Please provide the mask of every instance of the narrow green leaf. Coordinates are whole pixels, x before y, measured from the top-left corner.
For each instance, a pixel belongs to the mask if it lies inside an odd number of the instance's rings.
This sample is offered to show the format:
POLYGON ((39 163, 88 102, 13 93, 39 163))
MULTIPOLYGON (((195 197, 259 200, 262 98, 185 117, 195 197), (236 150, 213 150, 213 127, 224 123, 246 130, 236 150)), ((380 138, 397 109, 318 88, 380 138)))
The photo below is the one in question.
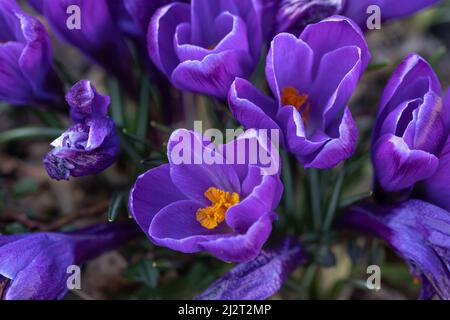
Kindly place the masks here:
POLYGON ((109 207, 108 216, 108 221, 111 222, 115 221, 120 212, 124 205, 127 197, 127 192, 118 192, 114 194, 109 207))
POLYGON ((38 184, 34 179, 30 178, 24 178, 15 183, 12 188, 12 195, 15 197, 20 197, 25 195, 28 194, 36 192, 38 189, 38 184))
POLYGON ((119 128, 123 128, 125 125, 125 117, 122 102, 122 97, 119 84, 117 79, 113 78, 108 78, 108 88, 109 94, 111 98, 111 103, 110 108, 111 116, 115 123, 119 128))
POLYGON ((444 56, 446 54, 447 50, 444 46, 442 46, 438 48, 429 59, 429 61, 430 65, 434 68, 437 68, 438 65, 444 56))
POLYGON ((54 59, 54 64, 56 68, 56 69, 60 74, 64 80, 66 82, 71 86, 75 84, 76 81, 75 80, 69 72, 68 72, 63 63, 58 60, 54 59))
POLYGON ((133 144, 129 141, 129 138, 121 131, 119 131, 119 134, 122 148, 126 154, 133 162, 138 169, 143 169, 142 160, 141 162, 142 159, 139 153, 135 148, 133 144))
POLYGON ((23 139, 29 139, 50 138, 55 138, 59 136, 63 133, 63 129, 52 128, 38 127, 20 127, 22 128, 13 129, 0 133, 0 144, 23 139))
POLYGON ((155 121, 151 121, 150 124, 150 126, 164 133, 170 134, 175 130, 169 127, 159 123, 155 121))
POLYGON ((149 80, 145 74, 141 79, 140 94, 139 103, 135 121, 136 134, 138 137, 145 138, 147 133, 149 121, 148 119, 149 115, 150 99, 150 93, 151 93, 149 80))
POLYGON ((61 122, 55 115, 50 112, 43 110, 38 109, 31 107, 33 108, 31 108, 33 112, 40 120, 44 125, 54 128, 62 128, 63 126, 61 122))
POLYGON ((309 184, 311 201, 312 209, 313 221, 313 225, 315 230, 320 230, 321 216, 321 192, 319 184, 319 174, 317 169, 309 169, 308 172, 309 184))
POLYGON ((331 226, 334 217, 337 210, 342 189, 344 178, 346 173, 345 172, 345 167, 342 167, 338 174, 329 203, 325 216, 324 221, 322 226, 322 230, 325 232, 328 231, 331 226))
POLYGON ((382 60, 384 61, 373 62, 368 65, 367 70, 368 71, 373 71, 378 70, 390 65, 391 63, 391 62, 387 60, 382 60))
POLYGON ((339 208, 344 208, 352 204, 361 200, 372 196, 372 192, 370 191, 366 192, 365 192, 357 194, 350 196, 349 197, 342 200, 339 205, 339 208))
POLYGON ((131 266, 126 270, 125 275, 128 279, 140 282, 151 288, 156 288, 159 280, 159 276, 160 272, 157 266, 156 262, 148 259, 144 259, 136 264, 131 266))
POLYGON ((286 152, 282 151, 281 153, 282 161, 282 178, 284 186, 284 197, 286 210, 289 214, 294 212, 294 195, 292 175, 290 161, 289 162, 289 157, 286 152))
POLYGON ((150 142, 146 140, 140 136, 136 134, 129 133, 124 127, 121 132, 128 138, 133 141, 145 146, 150 146, 150 142))

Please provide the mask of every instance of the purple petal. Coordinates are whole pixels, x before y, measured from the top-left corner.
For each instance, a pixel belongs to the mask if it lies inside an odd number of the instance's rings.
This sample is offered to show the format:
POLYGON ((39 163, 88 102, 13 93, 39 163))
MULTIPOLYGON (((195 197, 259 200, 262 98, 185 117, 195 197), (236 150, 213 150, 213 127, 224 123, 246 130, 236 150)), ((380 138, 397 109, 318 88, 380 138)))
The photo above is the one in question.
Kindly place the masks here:
POLYGON ((41 22, 37 19, 21 11, 14 1, 5 0, 0 3, 0 62, 2 70, 0 77, 0 100, 4 100, 17 105, 42 105, 53 106, 60 102, 62 95, 62 85, 56 74, 52 68, 53 56, 51 44, 47 33, 41 22))
POLYGON ((188 4, 178 3, 174 3, 163 7, 156 11, 149 25, 147 37, 148 51, 151 59, 161 72, 170 78, 172 72, 178 64, 179 60, 174 49, 172 40, 176 30, 177 25, 190 21, 189 14, 190 8, 188 4))
POLYGON ((32 89, 28 81, 24 78, 19 66, 18 61, 23 48, 22 44, 13 42, 9 42, 0 45, 0 63, 2 67, 2 71, 0 74, 0 100, 7 101, 13 104, 21 105, 25 105, 30 102, 29 96, 32 96, 32 89))
POLYGON ((275 0, 278 4, 275 21, 276 29, 277 32, 289 32, 295 34, 299 34, 306 26, 338 13, 342 10, 344 0, 275 0))
POLYGON ((210 205, 204 194, 210 187, 215 187, 228 192, 235 192, 240 193, 240 182, 238 177, 232 166, 228 165, 222 155, 215 152, 213 146, 209 146, 212 142, 205 141, 202 137, 195 133, 184 129, 180 129, 173 132, 169 139, 168 148, 168 156, 171 166, 170 173, 172 181, 180 190, 184 194, 189 198, 205 205, 210 205), (209 164, 206 159, 205 154, 215 154, 222 164, 213 163, 209 164), (190 153, 189 155, 183 152, 190 153))
POLYGON ((422 150, 431 153, 436 154, 442 146, 449 132, 446 126, 447 119, 444 118, 445 114, 443 107, 441 98, 433 92, 428 92, 424 97, 423 104, 418 107, 413 114, 413 118, 405 133, 406 137, 411 130, 412 144, 413 148, 422 150))
POLYGON ((388 134, 386 134, 377 141, 373 149, 372 160, 376 176, 383 189, 390 192, 400 191, 411 187, 417 182, 428 178, 435 173, 440 161, 434 155, 424 151, 411 149, 407 145, 402 138, 388 134))
POLYGON ((42 3, 42 12, 52 29, 60 39, 76 47, 89 58, 119 78, 125 80, 130 79, 131 61, 131 57, 128 51, 126 44, 121 36, 120 32, 114 23, 106 0, 72 0, 68 1, 54 0, 47 0, 42 3), (67 19, 69 16, 66 12, 69 5, 76 5, 80 8, 81 24, 80 29, 69 29, 67 26, 67 19))
MULTIPOLYGON (((78 265, 120 245, 126 241, 138 235, 138 229, 134 224, 126 223, 101 225, 66 233, 35 233, 12 237, 8 237, 7 243, 0 246, 0 275, 9 279, 10 283, 6 289, 3 298, 7 300, 38 300, 61 299, 67 291, 67 279, 69 275, 67 268, 71 265, 78 265)), ((4 236, 0 236, 0 242, 4 236)))
POLYGON ((70 113, 72 120, 77 122, 91 116, 106 116, 107 114, 108 107, 110 103, 110 98, 98 93, 93 85, 90 81, 86 80, 81 80, 75 84, 67 94, 66 96, 66 100, 71 108, 70 113))
POLYGON ((231 86, 228 97, 230 109, 234 116, 245 128, 266 129, 280 129, 274 120, 277 110, 277 103, 272 99, 266 96, 245 79, 240 78, 236 78, 231 86))
MULTIPOLYGON (((322 57, 313 86, 309 96, 312 106, 308 120, 308 124, 311 126, 322 124, 321 130, 325 130, 326 126, 333 122, 337 114, 341 114, 355 89, 361 75, 361 50, 355 46, 342 47, 326 54, 322 57)), ((310 130, 315 130, 311 127, 310 130)))
POLYGON ((276 35, 271 44, 266 63, 266 77, 272 92, 279 102, 281 101, 280 95, 283 88, 290 86, 296 88, 302 94, 309 93, 311 84, 312 70, 312 66, 314 57, 311 48, 302 40, 297 38, 291 34, 285 33, 276 35))
POLYGON ((173 72, 171 78, 175 86, 184 90, 202 93, 220 98, 226 98, 230 87, 236 77, 248 77, 251 71, 253 64, 252 60, 248 52, 239 50, 229 50, 216 53, 212 53, 200 61, 187 60, 179 64, 173 72))
POLYGON ((256 166, 251 166, 243 186, 249 194, 238 204, 233 206, 227 210, 226 219, 227 224, 239 233, 244 233, 259 219, 267 212, 271 211, 277 206, 281 199, 283 188, 279 175, 262 175, 261 168, 256 166))
POLYGON ((426 202, 415 200, 410 200, 396 205, 377 205, 373 203, 365 203, 348 208, 341 221, 341 225, 359 232, 367 233, 385 240, 407 263, 413 275, 422 279, 424 286, 424 290, 421 295, 422 298, 429 298, 433 295, 430 291, 437 294, 442 299, 450 300, 450 217, 449 212, 426 202))
POLYGON ((239 262, 252 260, 259 254, 263 245, 268 238, 272 230, 272 221, 278 216, 273 212, 269 212, 262 216, 249 228, 245 234, 231 234, 227 237, 217 237, 217 239, 200 243, 201 248, 211 253, 218 258, 224 261, 231 262, 239 262))
POLYGON ((300 38, 310 46, 314 53, 315 59, 313 70, 314 73, 319 65, 321 58, 327 53, 342 47, 351 46, 358 46, 361 50, 361 57, 362 63, 361 68, 361 72, 365 70, 370 60, 370 54, 363 34, 358 26, 351 20, 341 16, 332 16, 331 18, 325 19, 318 23, 307 26, 300 36, 300 38))
POLYGON ((285 106, 279 109, 276 119, 282 129, 284 134, 286 143, 288 150, 298 158, 300 162, 304 163, 304 162, 308 163, 325 143, 329 141, 330 137, 323 133, 312 138, 308 139, 305 126, 300 114, 293 106, 285 106))
POLYGON ((108 96, 104 96, 98 93, 93 85, 89 81, 84 80, 77 82, 67 95, 66 99, 71 108, 70 113, 73 123, 64 133, 51 144, 54 148, 43 160, 46 169, 51 178, 58 180, 67 179, 71 176, 76 177, 95 174, 105 169, 114 163, 120 150, 120 145, 114 122, 107 115, 107 109, 110 100, 108 96))
POLYGON ((450 172, 450 135, 445 145, 441 152, 438 156, 439 160, 439 164, 437 169, 435 173, 429 178, 423 182, 423 188, 424 198, 428 201, 437 205, 449 211, 450 213, 450 186, 449 182, 450 172))
POLYGON ((205 242, 226 236, 228 230, 224 224, 214 229, 208 229, 202 226, 196 218, 196 212, 203 206, 197 202, 186 200, 181 200, 170 204, 163 208, 156 214, 151 222, 150 227, 148 232, 150 237, 156 244, 186 253, 198 252, 202 250, 201 243, 205 242))
POLYGON ((306 259, 302 250, 298 242, 293 238, 287 238, 273 248, 269 250, 262 251, 256 259, 248 262, 242 263, 223 275, 220 279, 216 281, 204 292, 196 297, 196 299, 203 300, 263 300, 269 298, 279 290, 291 272, 292 272, 300 265, 304 263, 306 259))
POLYGON ((304 164, 307 167, 326 169, 327 168, 332 168, 350 157, 354 152, 356 148, 358 131, 350 111, 348 107, 347 107, 344 112, 341 122, 338 126, 339 130, 338 136, 334 137, 324 145, 322 149, 320 150, 312 161, 304 164))
POLYGON ((130 193, 129 206, 130 211, 136 221, 147 235, 153 218, 159 211, 171 203, 186 199, 186 198, 172 182, 170 175, 170 167, 167 163, 156 168, 150 170, 138 177, 130 193))
MULTIPOLYGON (((214 28, 216 21, 216 17, 222 13, 227 12, 234 16, 240 17, 245 24, 246 28, 245 36, 249 46, 249 50, 254 63, 259 60, 262 40, 261 29, 261 24, 258 10, 257 10, 259 3, 254 0, 245 1, 235 0, 218 0, 214 1, 202 0, 193 0, 191 5, 192 31, 192 43, 205 47, 219 42, 221 33, 218 28, 214 28)), ((238 42, 233 44, 239 46, 238 42)))
POLYGON ((387 115, 400 105, 406 101, 411 101, 418 98, 423 98, 427 92, 432 91, 438 95, 441 95, 441 87, 436 75, 429 64, 421 57, 416 54, 409 54, 402 62, 393 73, 383 93, 378 111, 378 117, 374 135, 378 137, 379 133, 380 127, 387 115))

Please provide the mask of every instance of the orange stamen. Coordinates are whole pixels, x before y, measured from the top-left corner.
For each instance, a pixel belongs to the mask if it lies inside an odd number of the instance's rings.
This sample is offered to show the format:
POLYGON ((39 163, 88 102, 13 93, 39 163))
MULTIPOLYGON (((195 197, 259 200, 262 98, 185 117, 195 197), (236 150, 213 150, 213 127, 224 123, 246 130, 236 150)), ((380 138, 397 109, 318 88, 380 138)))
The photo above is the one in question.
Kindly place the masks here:
POLYGON ((204 227, 208 229, 212 229, 216 228, 219 224, 225 220, 226 212, 230 207, 239 203, 239 196, 236 192, 232 193, 221 190, 214 187, 210 187, 204 194, 211 202, 210 206, 198 209, 196 213, 196 218, 199 223, 204 227))
POLYGON ((283 106, 290 105, 294 107, 297 111, 301 113, 302 120, 306 124, 307 119, 310 109, 311 105, 306 94, 300 94, 298 90, 291 86, 287 86, 282 89, 281 96, 281 102, 283 106))

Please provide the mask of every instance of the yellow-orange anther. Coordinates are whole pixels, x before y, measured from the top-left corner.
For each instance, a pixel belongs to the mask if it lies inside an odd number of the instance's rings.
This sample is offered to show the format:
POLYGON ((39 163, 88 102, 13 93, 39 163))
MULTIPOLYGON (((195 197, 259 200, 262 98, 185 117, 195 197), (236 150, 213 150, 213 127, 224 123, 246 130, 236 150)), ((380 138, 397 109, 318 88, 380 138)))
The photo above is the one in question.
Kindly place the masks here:
POLYGON ((306 122, 310 108, 310 103, 307 101, 309 97, 305 94, 300 94, 298 90, 291 86, 287 86, 282 89, 281 96, 281 102, 283 106, 290 105, 294 106, 296 110, 300 112, 303 121, 306 125, 306 122))
POLYGON ((239 196, 236 192, 232 193, 224 191, 214 187, 210 187, 204 194, 211 202, 210 206, 198 209, 196 213, 196 218, 199 223, 204 227, 208 229, 212 229, 216 227, 225 220, 226 212, 230 207, 234 205, 239 203, 239 196))

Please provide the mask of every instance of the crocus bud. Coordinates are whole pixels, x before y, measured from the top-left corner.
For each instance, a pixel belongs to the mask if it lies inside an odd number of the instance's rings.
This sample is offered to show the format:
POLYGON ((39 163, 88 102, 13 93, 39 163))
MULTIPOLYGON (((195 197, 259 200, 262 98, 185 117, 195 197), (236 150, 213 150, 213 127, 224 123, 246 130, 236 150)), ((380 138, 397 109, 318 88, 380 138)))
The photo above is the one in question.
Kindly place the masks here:
POLYGON ((95 174, 105 169, 113 164, 119 152, 119 142, 114 123, 107 115, 107 111, 110 100, 108 96, 104 96, 98 93, 93 85, 88 80, 82 80, 75 85, 65 97, 70 107, 70 113, 73 123, 62 135, 55 140, 51 144, 54 148, 44 159, 44 164, 49 176, 56 180, 67 179, 71 176, 77 177, 95 174))

